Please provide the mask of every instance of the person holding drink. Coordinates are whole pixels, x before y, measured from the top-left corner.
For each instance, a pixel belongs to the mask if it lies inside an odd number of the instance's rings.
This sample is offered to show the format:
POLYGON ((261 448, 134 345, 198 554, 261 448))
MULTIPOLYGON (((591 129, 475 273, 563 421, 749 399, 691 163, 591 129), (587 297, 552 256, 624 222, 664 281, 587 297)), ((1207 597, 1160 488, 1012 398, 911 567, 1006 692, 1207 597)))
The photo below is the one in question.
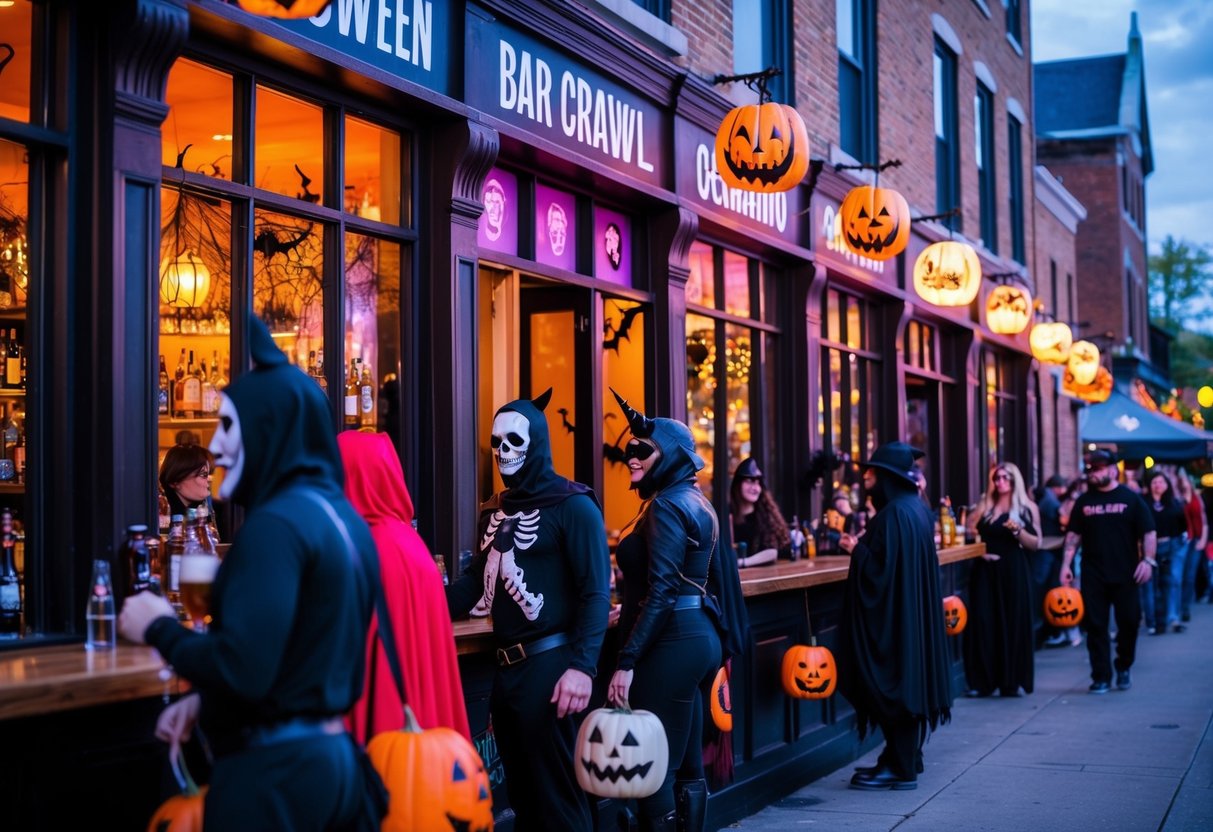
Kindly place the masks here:
MULTIPOLYGON (((204 633, 180 627, 167 600, 145 592, 126 599, 118 626, 124 638, 153 646, 196 691, 166 709, 156 725, 156 736, 176 746, 201 728, 215 759, 204 808, 205 828, 220 830, 322 829, 377 830, 386 809, 386 792, 362 750, 346 732, 342 717, 362 691, 367 634, 378 586, 378 561, 368 528, 344 496, 334 427, 323 392, 275 346, 264 323, 251 318, 248 334, 254 367, 222 391, 219 426, 211 445, 218 466, 227 470, 218 496, 243 505, 246 519, 211 582, 211 624, 204 633)), ((185 580, 203 575, 184 563, 182 583, 197 604, 204 597, 206 581, 185 580)))

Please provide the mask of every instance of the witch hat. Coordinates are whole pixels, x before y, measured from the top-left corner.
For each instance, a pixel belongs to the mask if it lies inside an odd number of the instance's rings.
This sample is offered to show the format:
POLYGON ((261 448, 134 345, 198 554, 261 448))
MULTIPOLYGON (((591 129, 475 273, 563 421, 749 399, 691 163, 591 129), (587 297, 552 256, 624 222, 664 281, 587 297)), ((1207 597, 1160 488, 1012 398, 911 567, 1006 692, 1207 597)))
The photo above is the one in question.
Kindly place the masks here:
POLYGON ((640 438, 647 438, 651 436, 656 426, 655 421, 632 408, 622 396, 612 388, 609 388, 615 397, 630 426, 633 436, 640 438))

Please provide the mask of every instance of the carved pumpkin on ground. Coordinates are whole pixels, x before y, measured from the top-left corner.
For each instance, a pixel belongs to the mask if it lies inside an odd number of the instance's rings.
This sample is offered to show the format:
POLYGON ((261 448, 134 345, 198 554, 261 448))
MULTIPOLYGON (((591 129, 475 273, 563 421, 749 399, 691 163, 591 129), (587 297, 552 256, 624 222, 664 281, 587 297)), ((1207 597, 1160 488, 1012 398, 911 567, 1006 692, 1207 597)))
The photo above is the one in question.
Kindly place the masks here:
POLYGON ((853 188, 844 199, 839 210, 844 242, 854 254, 876 260, 889 260, 905 249, 910 237, 911 219, 908 203, 898 191, 864 185, 853 188))
POLYGON ((1054 627, 1065 628, 1074 626, 1081 622, 1084 612, 1084 604, 1080 591, 1074 587, 1060 586, 1051 590, 1046 594, 1044 602, 1044 612, 1047 622, 1054 627))
POLYGON ((492 801, 489 780, 482 761, 475 749, 461 734, 445 726, 422 731, 410 707, 405 706, 405 726, 400 731, 386 731, 375 736, 367 746, 367 753, 389 793, 389 811, 381 826, 382 832, 411 832, 415 830, 451 830, 455 832, 491 832, 493 825, 492 801))
POLYGON ((651 711, 623 708, 597 708, 588 714, 578 733, 574 754, 574 767, 577 780, 582 789, 588 793, 609 798, 640 798, 652 795, 660 788, 666 776, 669 759, 668 741, 660 719, 651 711))
POLYGON ((148 825, 148 832, 201 832, 203 828, 204 801, 207 787, 198 787, 185 765, 179 745, 174 744, 170 749, 170 763, 175 777, 181 788, 181 794, 170 797, 156 810, 148 825))
POLYGON ((785 652, 782 663, 781 679, 785 692, 793 698, 806 699, 826 699, 833 693, 837 683, 837 672, 834 658, 831 651, 823 646, 818 646, 814 637, 809 645, 794 645, 785 652))
POLYGON ((913 284, 918 295, 928 302, 938 306, 951 307, 968 306, 976 296, 981 286, 982 270, 976 253, 972 246, 962 242, 947 240, 928 245, 917 258, 913 272, 913 284))
POLYGON ((726 667, 721 667, 715 677, 711 687, 710 713, 714 724, 720 731, 731 732, 733 728, 733 720, 728 671, 726 667))
POLYGON ((302 19, 316 16, 325 10, 330 4, 332 0, 238 0, 238 5, 245 11, 259 16, 286 19, 302 19))
POLYGON ((961 598, 955 595, 951 595, 943 598, 945 628, 948 635, 957 635, 963 632, 967 624, 967 609, 961 598))
POLYGON ((774 192, 787 191, 799 184, 807 172, 809 161, 809 144, 804 121, 795 109, 787 105, 769 102, 736 107, 727 114, 716 134, 715 145, 718 171, 725 184, 730 187, 760 192, 774 192))

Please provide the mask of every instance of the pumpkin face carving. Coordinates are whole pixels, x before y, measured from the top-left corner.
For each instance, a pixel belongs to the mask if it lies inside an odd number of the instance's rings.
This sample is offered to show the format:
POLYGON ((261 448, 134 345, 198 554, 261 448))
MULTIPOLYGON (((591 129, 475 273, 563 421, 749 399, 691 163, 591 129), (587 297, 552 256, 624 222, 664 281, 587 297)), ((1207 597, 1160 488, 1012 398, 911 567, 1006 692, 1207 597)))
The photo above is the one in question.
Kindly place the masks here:
POLYGON ((795 645, 786 651, 783 658, 781 677, 785 692, 791 697, 801 699, 826 699, 833 693, 837 683, 837 674, 834 658, 830 650, 823 646, 817 646, 814 638, 811 645, 795 645))
POLYGON ((965 243, 949 240, 928 245, 918 257, 914 265, 913 276, 914 288, 920 297, 932 304, 947 307, 968 306, 976 296, 981 286, 982 272, 979 260, 973 248, 965 243))
POLYGON ((943 598, 945 628, 948 635, 957 635, 963 632, 967 623, 967 608, 959 596, 951 595, 943 598))
POLYGON ((1035 325, 1029 334, 1029 342, 1033 356, 1042 363, 1063 364, 1067 363, 1073 339, 1072 332, 1068 324, 1061 322, 1043 322, 1035 325))
POLYGON ((1044 602, 1044 612, 1047 622, 1052 626, 1062 628, 1074 626, 1081 622, 1084 612, 1084 604, 1080 591, 1072 587, 1066 586, 1060 586, 1051 590, 1046 594, 1044 602))
POLYGON ((723 667, 717 673, 711 686, 710 705, 710 710, 713 722, 721 732, 731 732, 733 728, 733 720, 729 679, 727 668, 723 667))
POLYGON ((1064 374, 1062 387, 1063 391, 1091 403, 1101 403, 1109 398, 1114 385, 1114 379, 1111 373, 1107 368, 1100 366, 1092 383, 1088 385, 1078 385, 1068 367, 1064 374))
POLYGON ((849 192, 841 204, 839 211, 844 242, 854 254, 876 260, 888 260, 903 252, 909 240, 911 221, 908 203, 902 195, 894 190, 877 188, 865 185, 854 188, 849 192))
POLYGON ((991 331, 998 334, 1012 335, 1020 333, 1026 328, 1032 314, 1032 304, 1030 295, 1021 288, 1004 284, 995 287, 988 297, 986 306, 987 312, 986 320, 991 331))
POLYGON ((402 832, 421 829, 460 832, 491 832, 493 825, 492 799, 487 772, 475 748, 458 732, 445 727, 422 731, 411 710, 406 706, 404 727, 398 731, 386 731, 375 736, 367 746, 367 754, 389 792, 389 811, 381 826, 382 832, 402 832))
POLYGON ((660 719, 650 711, 621 708, 599 708, 589 713, 579 730, 575 747, 574 766, 577 780, 582 789, 597 796, 615 798, 638 798, 650 796, 660 788, 666 776, 669 758, 668 741, 660 719))
POLYGON ((238 0, 238 5, 245 11, 259 16, 286 19, 303 19, 318 15, 330 5, 331 0, 238 0))
POLYGON ((777 192, 790 190, 803 180, 809 164, 809 146, 805 124, 797 111, 790 106, 769 102, 733 108, 726 116, 717 132, 715 143, 718 172, 726 186, 760 192, 777 192))

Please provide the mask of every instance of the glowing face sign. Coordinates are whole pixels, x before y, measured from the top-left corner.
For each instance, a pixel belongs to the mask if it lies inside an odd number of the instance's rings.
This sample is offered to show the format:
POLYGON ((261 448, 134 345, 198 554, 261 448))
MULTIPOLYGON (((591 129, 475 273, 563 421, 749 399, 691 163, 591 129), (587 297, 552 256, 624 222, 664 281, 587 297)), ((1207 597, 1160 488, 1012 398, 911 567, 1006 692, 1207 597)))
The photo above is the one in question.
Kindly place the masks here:
POLYGON ((239 417, 235 406, 226 395, 222 394, 219 412, 219 422, 209 448, 215 459, 215 466, 225 468, 225 475, 219 489, 219 496, 223 499, 230 499, 240 480, 245 460, 245 454, 239 417))
POLYGON ((490 178, 486 183, 483 196, 485 211, 484 217, 485 221, 484 228, 485 235, 490 241, 497 242, 502 235, 507 208, 507 200, 505 191, 498 179, 490 178))
POLYGON ((565 209, 557 203, 550 203, 547 210, 547 230, 552 253, 558 257, 563 255, 567 241, 568 219, 565 209))

